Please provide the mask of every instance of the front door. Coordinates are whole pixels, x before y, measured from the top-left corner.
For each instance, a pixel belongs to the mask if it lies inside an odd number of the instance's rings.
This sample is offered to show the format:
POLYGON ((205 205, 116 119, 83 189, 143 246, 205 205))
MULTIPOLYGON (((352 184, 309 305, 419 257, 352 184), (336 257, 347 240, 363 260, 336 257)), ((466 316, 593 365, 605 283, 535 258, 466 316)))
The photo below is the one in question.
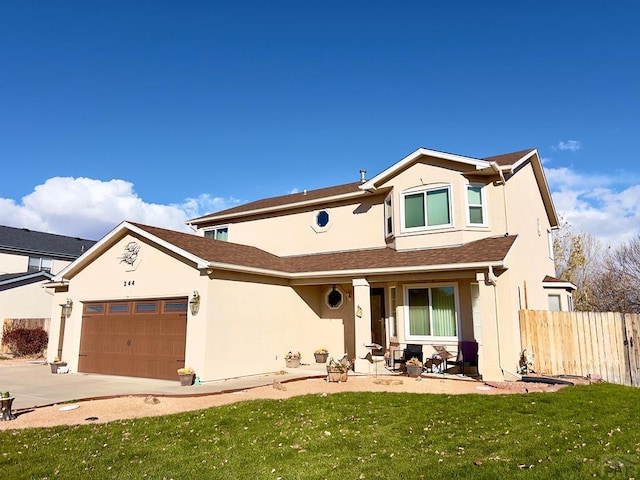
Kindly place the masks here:
POLYGON ((386 339, 385 316, 384 288, 371 288, 370 292, 371 306, 371 332, 372 342, 381 345, 383 349, 371 352, 375 355, 383 355, 387 341, 386 339))

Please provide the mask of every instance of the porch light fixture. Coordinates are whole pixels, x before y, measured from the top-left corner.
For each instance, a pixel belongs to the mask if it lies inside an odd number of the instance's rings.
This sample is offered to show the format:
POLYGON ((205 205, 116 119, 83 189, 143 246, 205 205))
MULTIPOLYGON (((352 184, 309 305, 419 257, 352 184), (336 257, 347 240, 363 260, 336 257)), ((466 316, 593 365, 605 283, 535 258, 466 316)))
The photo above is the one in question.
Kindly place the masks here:
POLYGON ((189 303, 190 310, 192 315, 196 316, 199 310, 201 298, 197 290, 195 291, 194 291, 189 303))
POLYGON ((66 301, 64 304, 60 304, 60 305, 62 309, 62 314, 66 317, 64 318, 69 318, 71 314, 73 305, 73 301, 69 298, 68 297, 66 301))

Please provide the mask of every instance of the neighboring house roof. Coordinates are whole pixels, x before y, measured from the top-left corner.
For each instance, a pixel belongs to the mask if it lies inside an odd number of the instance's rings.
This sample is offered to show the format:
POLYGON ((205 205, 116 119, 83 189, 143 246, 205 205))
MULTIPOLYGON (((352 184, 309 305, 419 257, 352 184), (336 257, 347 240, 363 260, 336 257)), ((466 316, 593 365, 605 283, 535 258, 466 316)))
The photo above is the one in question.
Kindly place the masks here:
POLYGON ((45 271, 39 271, 35 272, 8 273, 0 275, 0 291, 3 291, 29 284, 52 279, 53 275, 45 271))
POLYGON ((508 173, 513 173, 527 162, 531 162, 546 210, 552 227, 556 227, 558 222, 551 196, 536 149, 527 149, 519 151, 480 159, 423 148, 419 148, 369 180, 281 196, 268 198, 259 200, 189 220, 188 225, 219 224, 241 217, 270 213, 292 208, 305 207, 316 204, 323 204, 344 199, 363 197, 377 191, 387 181, 425 156, 432 157, 473 166, 477 175, 497 175, 504 171, 508 173))
POLYGON ((66 236, 35 231, 23 228, 17 228, 5 226, 0 226, 0 251, 7 251, 27 255, 34 255, 51 257, 61 259, 72 260, 77 258, 94 245, 95 241, 66 236))
POLYGON ((197 268, 210 268, 254 273, 293 279, 297 278, 380 273, 430 271, 495 267, 502 267, 510 249, 517 237, 513 236, 490 237, 459 246, 403 251, 398 251, 388 248, 380 248, 284 257, 277 256, 255 247, 211 239, 187 233, 134 223, 123 222, 80 259, 75 261, 56 276, 54 281, 62 281, 70 278, 83 268, 110 245, 128 232, 141 236, 195 263, 197 268))
POLYGON ((569 290, 577 290, 577 286, 570 282, 547 275, 543 278, 543 288, 563 288, 569 290))

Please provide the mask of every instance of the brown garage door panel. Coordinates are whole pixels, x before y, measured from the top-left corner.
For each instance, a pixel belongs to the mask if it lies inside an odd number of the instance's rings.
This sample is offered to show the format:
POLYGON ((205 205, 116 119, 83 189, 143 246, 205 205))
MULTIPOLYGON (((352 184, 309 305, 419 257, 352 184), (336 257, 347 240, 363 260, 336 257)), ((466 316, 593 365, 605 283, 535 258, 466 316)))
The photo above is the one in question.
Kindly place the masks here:
POLYGON ((169 379, 173 380, 177 378, 176 369, 184 365, 186 334, 186 313, 169 312, 160 314, 150 313, 85 316, 83 322, 80 346, 79 371, 83 372, 151 378, 169 379))

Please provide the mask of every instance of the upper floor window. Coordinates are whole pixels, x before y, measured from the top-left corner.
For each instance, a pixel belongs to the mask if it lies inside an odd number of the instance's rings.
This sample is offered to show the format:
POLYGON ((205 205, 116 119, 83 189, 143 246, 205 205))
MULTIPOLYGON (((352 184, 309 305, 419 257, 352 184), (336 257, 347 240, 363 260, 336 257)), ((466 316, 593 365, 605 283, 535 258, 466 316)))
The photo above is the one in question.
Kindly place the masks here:
POLYGON ((326 210, 322 210, 317 213, 316 218, 316 224, 318 227, 323 228, 327 226, 329 222, 329 214, 326 210))
POLYGON ((228 234, 229 226, 220 226, 222 227, 217 227, 210 229, 204 231, 204 237, 224 241, 228 241, 228 234))
POLYGON ((385 235, 388 237, 393 235, 393 214, 392 195, 390 194, 385 200, 384 206, 385 222, 385 235))
POLYGON ((483 187, 480 185, 469 184, 467 188, 468 221, 469 225, 486 225, 486 204, 483 187))
POLYGON ((29 272, 41 271, 45 271, 50 273, 53 265, 53 261, 51 258, 39 257, 29 256, 28 269, 29 272))
POLYGON ((414 192, 402 193, 403 219, 403 227, 404 231, 421 230, 434 227, 444 227, 452 225, 452 221, 450 195, 450 186, 445 186, 414 192))

